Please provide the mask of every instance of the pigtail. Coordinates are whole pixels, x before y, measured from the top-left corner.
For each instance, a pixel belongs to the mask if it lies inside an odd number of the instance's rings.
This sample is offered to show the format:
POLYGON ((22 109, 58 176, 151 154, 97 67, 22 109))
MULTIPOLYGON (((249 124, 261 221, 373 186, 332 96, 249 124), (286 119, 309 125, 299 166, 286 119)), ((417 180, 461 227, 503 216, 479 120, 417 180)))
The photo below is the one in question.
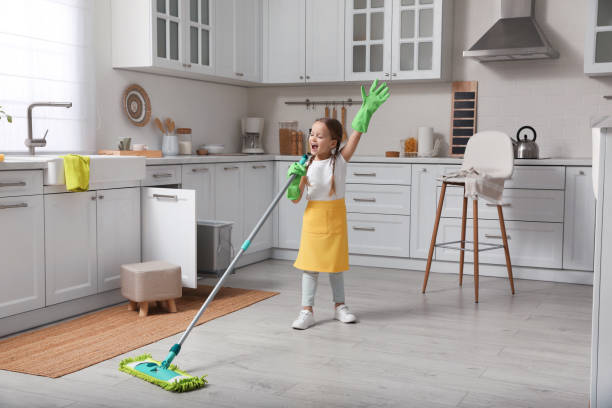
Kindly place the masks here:
POLYGON ((336 194, 335 183, 335 169, 337 157, 340 151, 340 147, 338 146, 337 145, 335 153, 333 154, 332 163, 332 168, 331 183, 330 187, 329 196, 332 196, 336 194))
MULTIPOLYGON (((306 172, 312 163, 313 162, 315 157, 314 155, 310 155, 310 157, 306 164, 306 172)), ((305 185, 310 186, 312 186, 311 185, 308 179, 307 175, 303 176, 303 178, 305 182, 305 185)))

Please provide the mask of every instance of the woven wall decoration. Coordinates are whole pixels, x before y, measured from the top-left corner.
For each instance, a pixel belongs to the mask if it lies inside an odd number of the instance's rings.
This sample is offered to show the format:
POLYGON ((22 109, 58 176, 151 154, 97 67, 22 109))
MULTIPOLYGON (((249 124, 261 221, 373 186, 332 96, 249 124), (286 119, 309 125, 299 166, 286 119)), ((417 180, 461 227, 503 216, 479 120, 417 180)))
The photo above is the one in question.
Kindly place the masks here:
POLYGON ((126 88, 123 94, 122 101, 125 112, 132 123, 136 126, 143 127, 149 122, 151 114, 151 105, 150 100, 145 90, 138 85, 134 84, 126 88))

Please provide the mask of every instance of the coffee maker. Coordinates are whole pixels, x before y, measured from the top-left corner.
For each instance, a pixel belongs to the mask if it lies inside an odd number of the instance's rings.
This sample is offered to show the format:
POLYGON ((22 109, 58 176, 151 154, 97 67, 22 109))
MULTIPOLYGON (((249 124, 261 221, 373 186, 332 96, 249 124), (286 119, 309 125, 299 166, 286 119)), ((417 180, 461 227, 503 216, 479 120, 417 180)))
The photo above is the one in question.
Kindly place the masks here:
POLYGON ((264 119, 262 118, 246 117, 241 119, 242 143, 242 153, 253 154, 263 154, 264 152, 262 145, 264 119))

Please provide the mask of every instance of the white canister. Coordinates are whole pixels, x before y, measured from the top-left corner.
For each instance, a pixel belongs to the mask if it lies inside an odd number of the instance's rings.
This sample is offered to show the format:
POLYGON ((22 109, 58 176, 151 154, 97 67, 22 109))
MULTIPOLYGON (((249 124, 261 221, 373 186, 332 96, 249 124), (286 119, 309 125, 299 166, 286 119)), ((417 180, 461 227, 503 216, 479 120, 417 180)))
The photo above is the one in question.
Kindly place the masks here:
POLYGON ((179 154, 182 155, 191 155, 192 153, 192 142, 190 141, 180 141, 178 142, 179 146, 179 154))
POLYGON ((178 137, 173 134, 167 134, 163 136, 162 145, 162 154, 165 156, 173 156, 179 153, 178 141, 178 137))
POLYGON ((434 147, 434 135, 432 127, 420 127, 417 129, 418 151, 418 157, 430 157, 433 155, 434 147))

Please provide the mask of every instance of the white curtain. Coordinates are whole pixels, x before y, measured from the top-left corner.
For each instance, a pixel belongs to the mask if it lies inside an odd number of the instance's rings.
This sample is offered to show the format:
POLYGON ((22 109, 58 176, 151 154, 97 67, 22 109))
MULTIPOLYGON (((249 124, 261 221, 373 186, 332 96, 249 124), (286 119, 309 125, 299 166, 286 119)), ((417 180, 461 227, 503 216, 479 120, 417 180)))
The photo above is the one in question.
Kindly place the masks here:
POLYGON ((72 108, 35 108, 33 112, 33 137, 42 137, 48 128, 47 147, 36 149, 39 154, 58 152, 90 152, 95 150, 95 87, 93 41, 93 0, 0 0, 0 104, 8 114, 13 115, 13 123, 9 124, 3 119, 0 123, 0 152, 26 152, 24 140, 27 136, 27 106, 33 102, 73 102, 72 108))

